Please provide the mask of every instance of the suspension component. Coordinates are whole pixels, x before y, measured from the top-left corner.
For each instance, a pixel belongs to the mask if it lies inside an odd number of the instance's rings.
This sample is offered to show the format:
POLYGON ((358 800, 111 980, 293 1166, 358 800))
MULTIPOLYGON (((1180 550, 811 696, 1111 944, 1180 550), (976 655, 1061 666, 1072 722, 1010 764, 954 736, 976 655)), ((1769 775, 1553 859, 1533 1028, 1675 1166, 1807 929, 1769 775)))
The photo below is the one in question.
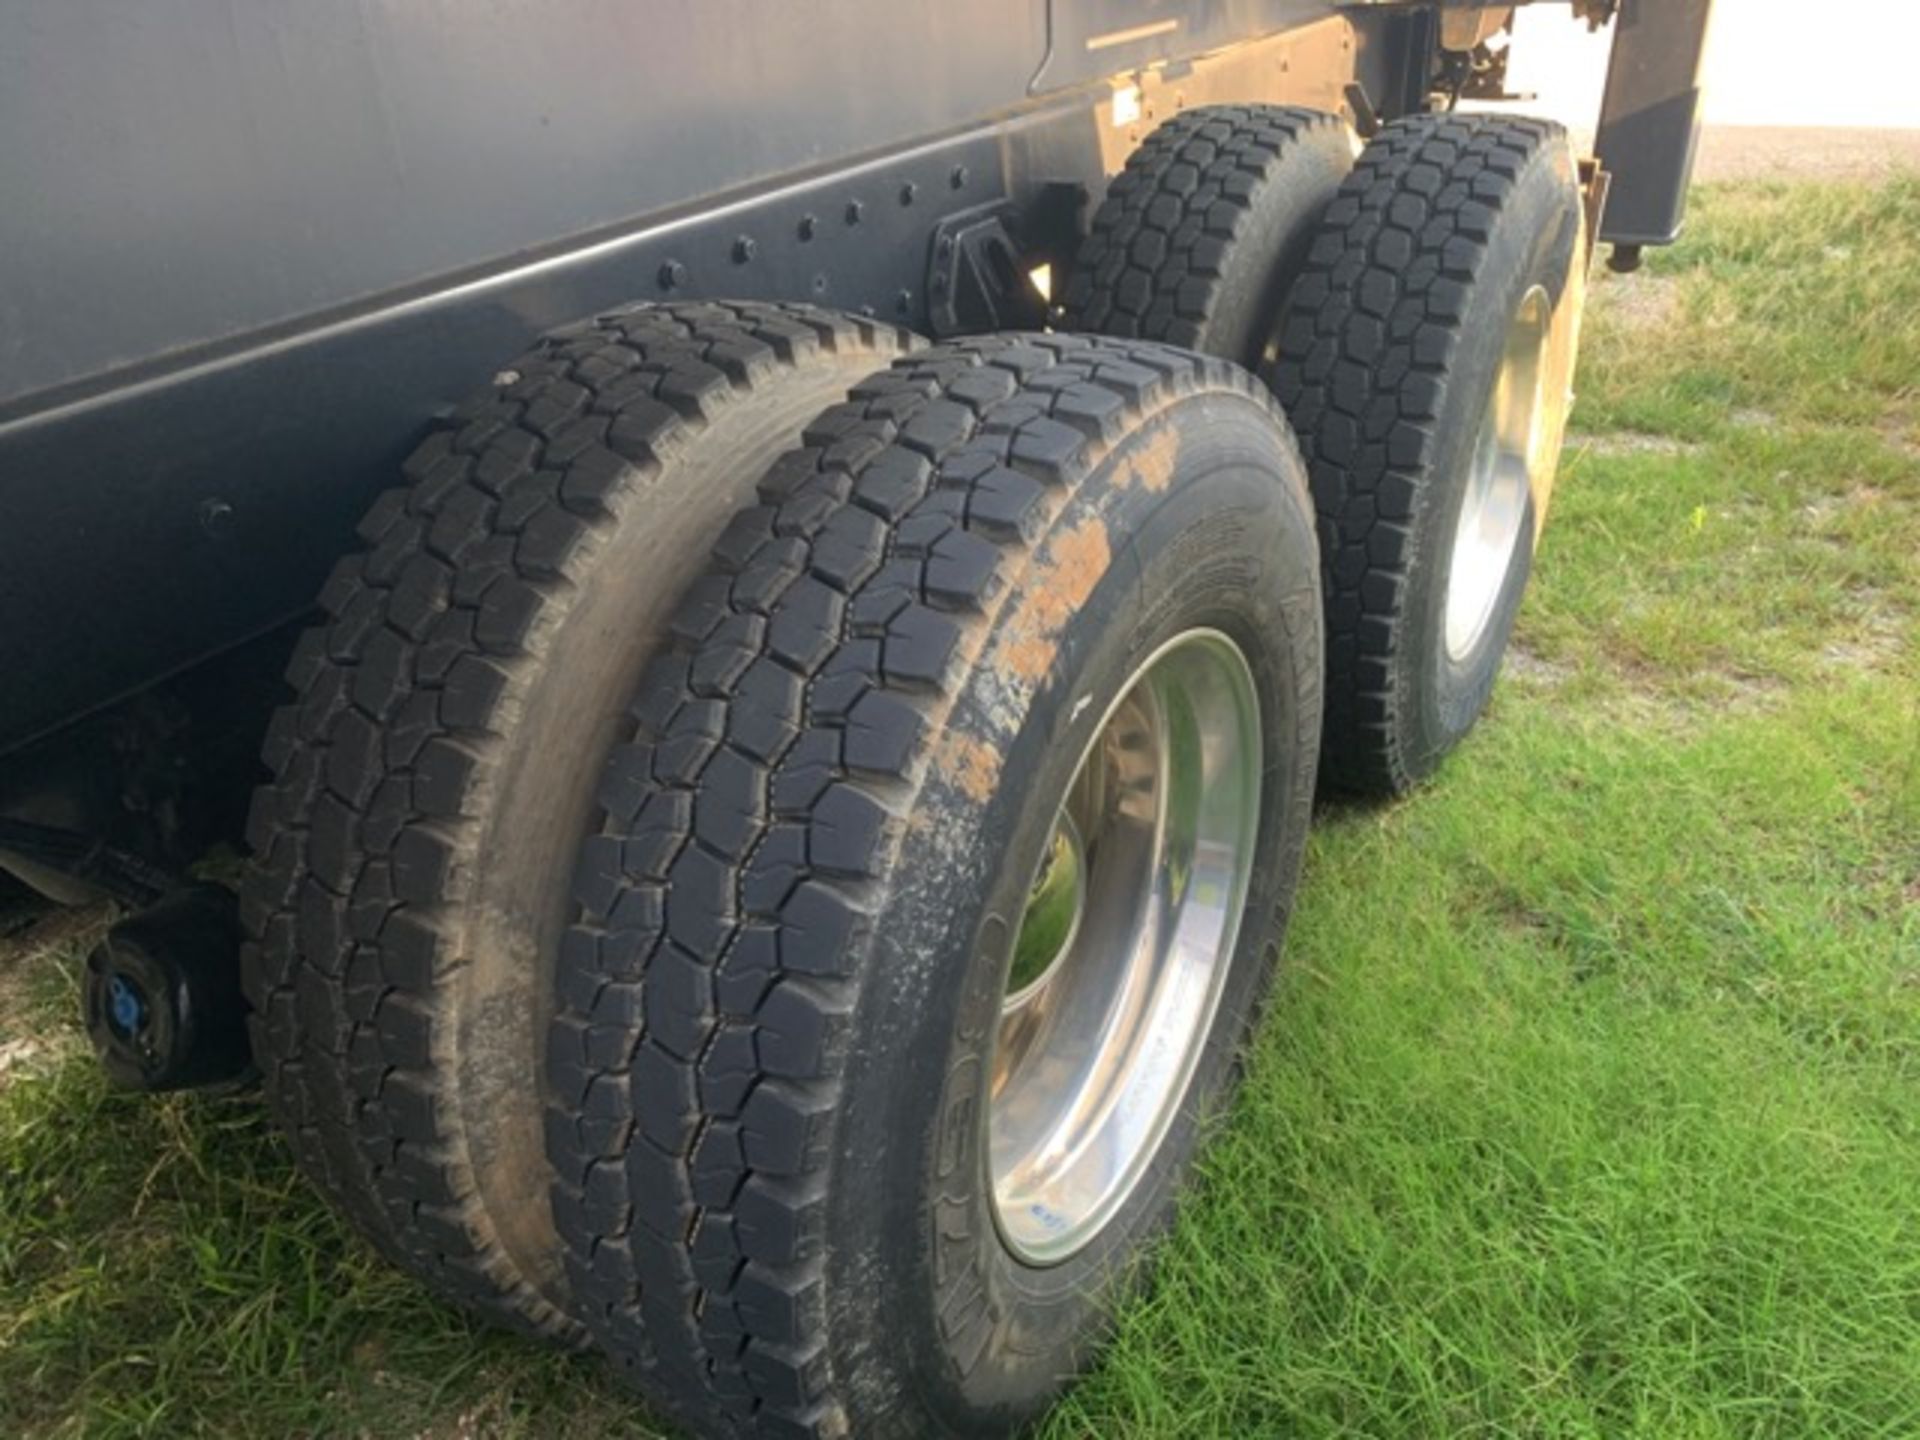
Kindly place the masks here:
POLYGON ((88 957, 83 995, 87 1030, 102 1064, 115 1084, 139 1090, 164 1092, 240 1079, 252 1065, 245 1023, 247 1013, 239 982, 237 912, 234 894, 217 884, 197 883, 173 891, 151 907, 115 924, 88 957))

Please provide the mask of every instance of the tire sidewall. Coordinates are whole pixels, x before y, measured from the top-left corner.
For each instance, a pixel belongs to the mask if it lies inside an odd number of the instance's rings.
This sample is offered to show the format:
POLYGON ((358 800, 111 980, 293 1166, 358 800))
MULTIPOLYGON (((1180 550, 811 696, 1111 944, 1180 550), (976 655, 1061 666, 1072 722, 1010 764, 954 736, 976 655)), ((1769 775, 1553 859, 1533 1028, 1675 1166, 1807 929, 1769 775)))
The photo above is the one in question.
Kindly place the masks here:
POLYGON ((1096 522, 1112 540, 1110 564, 1059 633, 1056 660, 1023 713, 1007 726, 1005 686, 988 653, 947 724, 950 735, 1011 730, 992 790, 930 778, 909 818, 894 873, 903 877, 874 915, 865 996, 850 1031, 868 1039, 848 1064, 830 1197, 829 1320, 846 1338, 835 1350, 862 1356, 862 1374, 841 1377, 843 1394, 895 1398, 853 1418, 855 1431, 905 1425, 901 1433, 998 1433, 1041 1408, 1084 1360, 1143 1246, 1168 1224, 1175 1188, 1231 1069, 1274 962, 1298 867, 1318 745, 1320 630, 1316 543, 1298 461, 1263 407, 1217 394, 1177 403, 1106 459, 1061 512, 1053 536, 1096 522), (1174 1123, 1137 1189, 1083 1251, 1052 1267, 1026 1266, 1005 1247, 993 1218, 986 1160, 986 1080, 1009 952, 1033 871, 1084 748, 1135 667, 1168 638, 1201 626, 1226 632, 1247 656, 1261 706, 1264 782, 1253 881, 1218 1012, 1174 1123), (1154 448, 1154 430, 1178 427, 1180 483, 1156 492, 1128 457, 1154 448))
POLYGON ((1285 151, 1283 162, 1253 203, 1233 244, 1207 319, 1191 347, 1235 361, 1257 372, 1277 354, 1277 334, 1287 295, 1316 234, 1321 217, 1352 168, 1353 154, 1343 125, 1334 122, 1306 129, 1285 151))
POLYGON ((1485 627, 1467 654, 1455 658, 1445 643, 1445 621, 1455 534, 1466 500, 1475 446, 1504 354, 1507 331, 1524 295, 1537 284, 1547 290, 1550 312, 1557 314, 1574 280, 1580 213, 1571 151, 1564 138, 1555 138, 1536 151, 1514 186, 1466 296, 1450 374, 1435 431, 1440 440, 1429 461, 1430 482, 1421 488, 1423 504, 1415 519, 1415 545, 1408 572, 1404 641, 1414 660, 1399 667, 1398 713, 1409 718, 1404 755, 1411 775, 1424 776, 1469 731, 1491 696, 1530 575, 1538 527, 1535 496, 1530 495, 1506 576, 1485 627))

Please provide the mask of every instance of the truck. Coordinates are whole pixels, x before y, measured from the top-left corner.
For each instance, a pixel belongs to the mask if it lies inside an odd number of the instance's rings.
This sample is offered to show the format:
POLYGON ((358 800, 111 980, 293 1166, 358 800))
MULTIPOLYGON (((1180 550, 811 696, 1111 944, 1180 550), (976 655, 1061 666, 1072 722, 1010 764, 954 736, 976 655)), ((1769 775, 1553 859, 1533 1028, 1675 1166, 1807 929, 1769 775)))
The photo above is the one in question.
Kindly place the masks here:
POLYGON ((1399 796, 1432 773, 1486 707, 1530 571, 1568 411, 1590 255, 1604 241, 1622 269, 1681 229, 1709 0, 1569 0, 1569 19, 1614 32, 1593 152, 1503 102, 1513 5, 1434 0, 858 0, 490 0, 490 4, 0 0, 0 869, 52 901, 121 908, 85 970, 86 1026, 110 1075, 139 1090, 257 1083, 306 1175, 373 1245, 448 1301, 524 1333, 605 1352, 658 1414, 701 1436, 1001 1435, 1036 1417, 1093 1357, 1112 1309, 1140 1285, 1274 976, 1316 793, 1399 796))

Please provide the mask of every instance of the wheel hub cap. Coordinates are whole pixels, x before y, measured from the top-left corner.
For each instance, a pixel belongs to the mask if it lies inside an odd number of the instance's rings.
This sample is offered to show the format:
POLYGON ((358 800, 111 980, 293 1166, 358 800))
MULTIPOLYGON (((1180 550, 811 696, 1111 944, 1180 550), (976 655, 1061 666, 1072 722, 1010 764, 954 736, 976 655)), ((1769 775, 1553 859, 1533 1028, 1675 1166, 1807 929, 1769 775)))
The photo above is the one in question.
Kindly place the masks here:
POLYGON ((1449 657, 1460 662, 1476 648, 1491 623, 1526 528, 1528 501, 1543 465, 1552 463, 1543 438, 1547 430, 1546 357, 1552 312, 1544 287, 1535 286, 1523 296, 1506 336, 1501 364, 1473 451, 1466 492, 1453 541, 1445 610, 1445 644, 1449 657))
POLYGON ((1255 848, 1261 791, 1260 718, 1250 670, 1238 646, 1215 630, 1193 630, 1174 639, 1136 668, 1084 752, 1037 868, 1010 962, 993 1055, 988 1156, 996 1221, 1008 1248, 1030 1264, 1057 1264, 1089 1243, 1138 1186, 1178 1111, 1212 1025, 1236 940, 1255 848))

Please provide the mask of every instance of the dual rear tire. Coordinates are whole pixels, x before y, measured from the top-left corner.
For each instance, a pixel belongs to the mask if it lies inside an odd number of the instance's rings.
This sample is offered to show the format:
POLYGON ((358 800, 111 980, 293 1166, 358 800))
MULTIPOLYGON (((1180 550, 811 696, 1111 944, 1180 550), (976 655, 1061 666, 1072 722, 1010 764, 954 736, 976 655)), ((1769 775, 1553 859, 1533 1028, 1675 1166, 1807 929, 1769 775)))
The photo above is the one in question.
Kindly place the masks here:
POLYGON ((1346 128, 1334 117, 1288 106, 1203 106, 1170 119, 1134 154, 1094 216, 1063 310, 1068 327, 1164 339, 1228 357, 1257 371, 1283 402, 1309 464, 1320 534, 1328 652, 1323 778, 1330 787, 1361 794, 1397 796, 1430 776, 1486 709, 1529 575, 1568 410, 1587 255, 1578 173, 1565 132, 1549 122, 1494 116, 1417 115, 1390 123, 1352 160, 1346 128))
POLYGON ((1084 1362, 1224 1095, 1273 970, 1295 888, 1320 756, 1342 783, 1394 791, 1424 774, 1484 705, 1543 508, 1558 424, 1549 414, 1582 253, 1563 140, 1545 127, 1428 120, 1395 126, 1351 168, 1344 133, 1325 116, 1198 113, 1138 162, 1088 243, 1152 273, 1108 321, 1130 337, 997 336, 921 350, 910 336, 798 306, 645 306, 562 332, 508 371, 408 461, 409 485, 377 503, 289 669, 298 697, 273 722, 242 908, 255 1054, 301 1165, 377 1245, 442 1293, 512 1326, 607 1350, 661 1410, 703 1435, 996 1435, 1036 1414, 1084 1362), (1156 341, 1216 346, 1264 371, 1302 429, 1306 463, 1271 393, 1239 366, 1156 341), (1437 642, 1462 674, 1420 668, 1437 642))
POLYGON ((867 325, 784 306, 639 309, 555 338, 424 445, 322 597, 329 616, 295 653, 296 700, 274 723, 243 908, 254 1040, 270 1097, 306 1170, 375 1243, 441 1293, 524 1330, 602 1346, 668 1415, 701 1434, 996 1434, 1036 1413, 1087 1358, 1127 1260, 1169 1221, 1177 1182, 1226 1084, 1275 960, 1303 849, 1317 753, 1322 632, 1306 474, 1274 401, 1243 369, 1148 342, 1009 335, 927 349, 867 325), (1072 832, 1071 883, 1035 907, 1044 862, 1072 832))
POLYGON ((1277 358, 1264 373, 1293 420, 1309 465, 1321 532, 1328 649, 1325 779, 1333 786, 1360 793, 1399 795, 1429 777, 1479 720, 1489 701, 1531 572, 1570 404, 1587 250, 1576 165, 1565 132, 1549 122, 1504 117, 1420 116, 1393 123, 1372 141, 1326 211, 1281 315, 1277 358))
POLYGON ((595 1334, 670 1410, 704 1433, 907 1435, 999 1433, 1036 1412, 1082 1364, 1125 1262, 1168 1220, 1176 1182, 1225 1083, 1273 965, 1298 870, 1313 788, 1321 652, 1313 536, 1302 470, 1273 403, 1243 371, 1154 345, 1036 335, 962 342, 901 361, 822 417, 729 530, 638 694, 639 733, 608 766, 602 833, 586 844, 578 920, 560 957, 552 1153, 570 1265, 595 1334), (1035 888, 1070 805, 1080 814, 1083 900, 1063 917, 1034 915, 1035 888), (1049 929, 1037 974, 1011 975, 1032 925, 1049 929))

